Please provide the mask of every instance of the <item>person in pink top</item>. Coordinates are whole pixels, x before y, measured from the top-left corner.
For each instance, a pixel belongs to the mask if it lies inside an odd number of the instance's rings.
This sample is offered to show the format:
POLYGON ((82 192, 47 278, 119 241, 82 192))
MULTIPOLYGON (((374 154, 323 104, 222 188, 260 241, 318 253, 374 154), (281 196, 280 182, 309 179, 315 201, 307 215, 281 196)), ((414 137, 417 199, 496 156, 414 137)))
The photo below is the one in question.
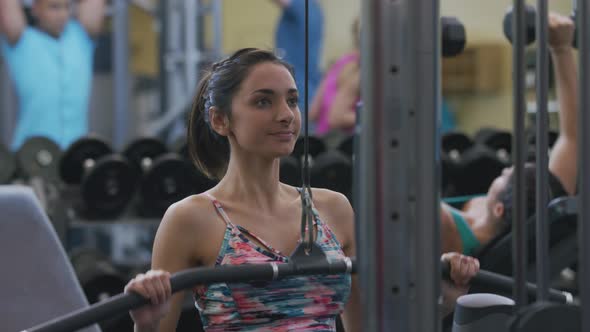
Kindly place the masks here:
POLYGON ((358 17, 354 22, 352 30, 353 38, 354 50, 341 56, 330 68, 326 74, 318 90, 311 106, 310 115, 310 120, 316 122, 315 136, 324 136, 334 130, 343 132, 347 134, 351 134, 356 122, 356 105, 360 98, 360 25, 358 17))

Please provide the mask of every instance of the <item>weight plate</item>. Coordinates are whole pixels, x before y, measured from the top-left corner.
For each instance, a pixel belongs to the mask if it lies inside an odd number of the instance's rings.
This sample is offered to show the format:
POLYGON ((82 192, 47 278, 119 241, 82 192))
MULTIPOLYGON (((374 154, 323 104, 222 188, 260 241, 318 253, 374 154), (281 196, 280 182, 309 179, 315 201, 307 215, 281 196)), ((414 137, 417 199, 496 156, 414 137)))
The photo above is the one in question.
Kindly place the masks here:
POLYGON ((171 146, 170 150, 177 153, 187 160, 189 160, 188 146, 187 142, 186 137, 180 137, 174 141, 171 146))
POLYGON ((477 143, 482 144, 491 148, 496 151, 501 150, 505 150, 509 155, 512 147, 512 136, 511 132, 504 130, 492 128, 483 128, 476 133, 474 140, 477 143))
POLYGON ((332 150, 319 155, 314 161, 314 164, 311 170, 311 185, 315 187, 324 188, 336 191, 348 196, 351 194, 352 186, 352 165, 350 160, 345 155, 338 151, 332 150))
POLYGON ((62 154, 60 147, 52 140, 48 138, 39 136, 35 136, 26 140, 20 148, 17 153, 18 164, 25 177, 39 177, 50 180, 57 179, 58 174, 57 170, 59 161, 62 154))
POLYGON ((95 137, 85 137, 76 141, 67 149, 62 158, 59 167, 60 178, 67 184, 80 184, 86 169, 90 167, 92 163, 95 163, 99 158, 112 153, 112 149, 106 142, 99 138, 95 137))
POLYGON ((10 151, 7 147, 0 143, 0 184, 5 184, 10 182, 14 175, 16 171, 17 167, 17 163, 15 155, 10 151))
POLYGON ((105 300, 122 292, 126 282, 124 275, 118 271, 105 255, 95 250, 88 248, 75 250, 70 256, 70 260, 85 294, 90 304, 93 304, 105 300))
POLYGON ((155 159, 159 156, 167 152, 167 147, 160 141, 154 138, 141 138, 132 142, 123 150, 123 154, 137 169, 137 171, 143 173, 143 170, 149 168, 155 159))
POLYGON ((354 136, 349 136, 341 142, 338 146, 338 150, 345 154, 346 155, 352 158, 352 157, 354 153, 354 136))
POLYGON ((463 154, 457 171, 460 175, 460 181, 456 181, 455 185, 457 190, 456 195, 475 195, 487 192, 491 183, 495 180, 497 176, 501 175, 503 169, 509 165, 497 156, 496 152, 490 148, 482 145, 475 145, 463 154))
POLYGON ((193 194, 198 194, 210 189, 214 186, 214 182, 208 179, 197 171, 192 165, 183 159, 177 153, 168 153, 155 160, 152 166, 144 176, 141 181, 140 190, 141 200, 145 209, 150 211, 142 211, 148 214, 162 215, 170 205, 180 200, 193 194))
POLYGON ((442 43, 442 52, 444 57, 452 57, 460 54, 464 50, 466 42, 466 34, 464 25, 455 17, 441 17, 442 43))
MULTIPOLYGON (((327 150, 324 142, 320 139, 316 137, 310 136, 308 142, 309 154, 314 158, 323 152, 327 150)), ((304 137, 300 137, 296 142, 292 156, 295 156, 299 161, 304 155, 304 137)))
POLYGON ((84 175, 81 188, 81 194, 89 213, 93 216, 107 218, 115 217, 122 213, 132 198, 135 191, 138 178, 138 175, 133 166, 119 155, 108 155, 97 160, 95 165, 84 175))
POLYGON ((442 150, 448 155, 450 159, 454 160, 458 160, 463 153, 468 149, 474 145, 473 141, 466 135, 462 133, 456 132, 451 132, 443 135, 441 139, 442 150))

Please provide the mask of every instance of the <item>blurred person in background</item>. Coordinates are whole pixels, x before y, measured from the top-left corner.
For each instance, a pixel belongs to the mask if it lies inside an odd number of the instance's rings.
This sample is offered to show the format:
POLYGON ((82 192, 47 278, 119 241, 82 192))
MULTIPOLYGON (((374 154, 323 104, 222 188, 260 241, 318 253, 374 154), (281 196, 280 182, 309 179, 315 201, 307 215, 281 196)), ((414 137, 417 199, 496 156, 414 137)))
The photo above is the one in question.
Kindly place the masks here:
MULTIPOLYGON (((299 94, 299 108, 302 113, 305 112, 305 60, 305 1, 297 0, 273 0, 271 1, 281 7, 282 13, 277 26, 275 38, 276 49, 279 56, 294 67, 297 87, 299 94)), ((308 71, 308 105, 310 105, 315 95, 318 86, 321 80, 321 73, 319 67, 319 62, 321 58, 323 39, 324 18, 322 9, 317 0, 310 0, 308 6, 309 6, 308 29, 309 40, 308 71)), ((313 124, 310 118, 310 131, 311 133, 313 124)))
POLYGON ((28 24, 22 2, 18 0, 1 0, 0 5, 0 47, 1 53, 16 91, 19 106, 17 122, 11 145, 12 150, 17 150, 27 138, 34 136, 42 136, 52 139, 63 148, 88 132, 88 109, 93 73, 93 58, 95 47, 94 38, 102 31, 105 9, 105 0, 38 0, 30 1, 33 24, 28 24))

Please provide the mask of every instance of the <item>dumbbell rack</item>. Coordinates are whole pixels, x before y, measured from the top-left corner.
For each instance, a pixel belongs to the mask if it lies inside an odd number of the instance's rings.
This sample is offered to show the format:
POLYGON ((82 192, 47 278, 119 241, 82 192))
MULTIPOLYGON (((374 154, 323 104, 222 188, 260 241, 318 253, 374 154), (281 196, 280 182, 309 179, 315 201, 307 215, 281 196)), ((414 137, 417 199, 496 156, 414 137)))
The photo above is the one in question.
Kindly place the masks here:
POLYGON ((159 220, 153 219, 132 219, 127 218, 118 220, 89 220, 79 219, 71 221, 68 228, 67 235, 66 250, 69 252, 82 248, 87 248, 94 249, 102 253, 109 258, 113 264, 130 269, 138 268, 150 265, 153 241, 159 224, 159 220))
MULTIPOLYGON (((74 199, 78 192, 76 188, 61 188, 60 202, 53 210, 57 212, 53 219, 54 226, 61 227, 66 230, 63 240, 64 247, 69 255, 85 250, 94 251, 104 257, 108 262, 126 282, 139 273, 143 273, 150 269, 153 243, 161 219, 140 217, 137 214, 137 201, 133 200, 122 214, 115 218, 88 218, 77 214, 74 203, 74 199)), ((179 324, 179 331, 188 331, 190 327, 198 326, 192 294, 187 293, 182 308, 183 315, 179 324)), ((116 328, 129 324, 128 317, 110 322, 116 328)))
POLYGON ((76 188, 61 188, 61 203, 53 221, 55 225, 66 230, 63 240, 66 251, 71 252, 84 248, 96 250, 110 259, 115 265, 131 270, 145 266, 150 264, 153 239, 160 222, 160 218, 144 218, 138 217, 134 210, 135 204, 131 204, 121 215, 111 218, 90 218, 80 215, 76 211, 76 195, 78 195, 76 188))

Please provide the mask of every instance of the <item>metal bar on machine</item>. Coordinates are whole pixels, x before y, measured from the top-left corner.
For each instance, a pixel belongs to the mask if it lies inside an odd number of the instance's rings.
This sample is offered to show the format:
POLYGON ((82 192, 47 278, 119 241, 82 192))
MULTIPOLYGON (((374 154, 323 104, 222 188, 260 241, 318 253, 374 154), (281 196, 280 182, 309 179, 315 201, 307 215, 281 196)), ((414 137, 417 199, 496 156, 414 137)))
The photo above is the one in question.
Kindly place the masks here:
POLYGON ((185 70, 184 70, 186 86, 186 95, 191 99, 196 90, 197 68, 199 60, 197 41, 196 36, 200 35, 198 29, 197 19, 199 19, 198 15, 200 4, 200 0, 183 0, 184 8, 184 28, 183 26, 184 33, 185 61, 184 66, 185 70))
POLYGON ((512 205, 513 205, 512 223, 513 231, 513 272, 515 279, 515 285, 513 293, 515 302, 515 311, 527 304, 527 297, 525 285, 526 281, 527 260, 526 229, 525 224, 526 214, 525 185, 524 178, 525 130, 524 123, 526 110, 525 87, 525 0, 514 0, 513 31, 514 40, 513 51, 513 116, 513 146, 514 176, 512 205))
POLYGON ((359 200, 355 203, 358 211, 355 215, 357 251, 359 270, 360 289, 364 295, 361 299, 363 312, 363 331, 372 332, 383 331, 383 297, 385 293, 381 276, 379 255, 375 254, 383 245, 378 236, 378 224, 382 218, 379 202, 377 200, 381 195, 377 185, 377 163, 379 135, 379 113, 383 113, 380 86, 381 82, 379 68, 382 56, 382 49, 380 41, 382 37, 380 13, 381 1, 377 0, 361 1, 361 19, 363 23, 361 42, 361 94, 364 101, 364 111, 360 114, 362 127, 359 137, 359 155, 356 159, 358 167, 359 181, 362 185, 355 189, 359 191, 359 200))
POLYGON ((580 211, 578 217, 579 263, 580 271, 579 284, 581 303, 581 331, 590 331, 590 283, 586 282, 590 277, 590 232, 588 222, 590 218, 590 140, 590 96, 588 92, 590 88, 590 3, 586 1, 580 1, 577 6, 577 23, 579 59, 578 116, 579 121, 577 133, 578 149, 578 162, 580 211))
POLYGON ((112 30, 113 38, 113 65, 114 71, 113 75, 114 103, 114 137, 113 144, 117 149, 121 148, 128 138, 129 126, 129 86, 129 63, 128 18, 128 0, 114 0, 113 6, 114 10, 113 17, 113 26, 112 30))
POLYGON ((3 110, 0 113, 0 142, 5 142, 7 147, 12 145, 12 137, 11 135, 14 128, 14 121, 15 109, 13 100, 12 83, 9 78, 7 66, 5 66, 4 60, 0 55, 0 110, 3 110))
POLYGON ((169 78, 166 61, 166 56, 168 48, 168 42, 167 37, 169 33, 169 11, 170 1, 158 1, 159 11, 158 17, 159 21, 159 54, 158 58, 159 66, 159 93, 160 91, 159 102, 159 110, 165 110, 168 105, 168 82, 169 78))
POLYGON ((440 36, 441 36, 439 5, 439 1, 423 0, 408 0, 409 12, 407 17, 410 28, 414 35, 409 61, 413 66, 406 70, 413 78, 413 92, 405 94, 411 97, 408 111, 410 118, 415 121, 415 125, 408 128, 414 128, 414 139, 409 146, 414 153, 415 167, 410 168, 414 173, 410 181, 415 183, 416 193, 413 215, 410 219, 413 225, 410 241, 414 241, 414 256, 412 261, 415 265, 413 278, 409 281, 417 286, 412 291, 415 297, 410 303, 414 306, 411 315, 413 319, 413 331, 440 331, 438 300, 440 292, 440 235, 440 198, 439 173, 441 160, 439 145, 440 127, 438 123, 438 115, 441 109, 441 84, 440 63, 442 55, 440 36))
POLYGON ((223 11, 222 4, 222 0, 212 0, 213 26, 213 43, 212 48, 213 48, 212 52, 215 59, 221 58, 223 53, 222 48, 222 40, 223 30, 222 17, 223 11))
POLYGON ((439 331, 438 300, 440 279, 437 171, 437 110, 440 105, 440 73, 439 19, 438 3, 426 0, 411 0, 395 1, 371 0, 362 2, 361 93, 363 101, 357 157, 355 161, 358 194, 355 202, 360 284, 363 295, 363 331, 439 331))
MULTIPOLYGON (((184 50, 183 28, 184 20, 183 10, 184 0, 169 0, 162 2, 166 2, 166 28, 164 56, 165 90, 164 88, 166 104, 161 110, 161 116, 148 126, 150 132, 154 135, 159 135, 172 124, 179 116, 174 112, 192 99, 187 97, 185 67, 188 59, 184 50), (164 121, 171 118, 171 121, 164 121)), ((180 110, 180 113, 185 110, 180 110)))
POLYGON ((537 44, 536 79, 536 95, 537 101, 536 124, 536 220, 536 258, 538 293, 537 297, 539 301, 547 301, 549 296, 549 263, 547 260, 549 256, 548 223, 548 151, 548 47, 548 5, 547 0, 537 0, 536 33, 538 40, 537 44))
POLYGON ((174 100, 175 104, 167 108, 167 112, 165 113, 157 119, 152 121, 147 127, 147 133, 158 134, 162 132, 166 129, 173 123, 181 116, 186 113, 186 110, 190 107, 192 103, 192 99, 187 99, 185 100, 174 100))

